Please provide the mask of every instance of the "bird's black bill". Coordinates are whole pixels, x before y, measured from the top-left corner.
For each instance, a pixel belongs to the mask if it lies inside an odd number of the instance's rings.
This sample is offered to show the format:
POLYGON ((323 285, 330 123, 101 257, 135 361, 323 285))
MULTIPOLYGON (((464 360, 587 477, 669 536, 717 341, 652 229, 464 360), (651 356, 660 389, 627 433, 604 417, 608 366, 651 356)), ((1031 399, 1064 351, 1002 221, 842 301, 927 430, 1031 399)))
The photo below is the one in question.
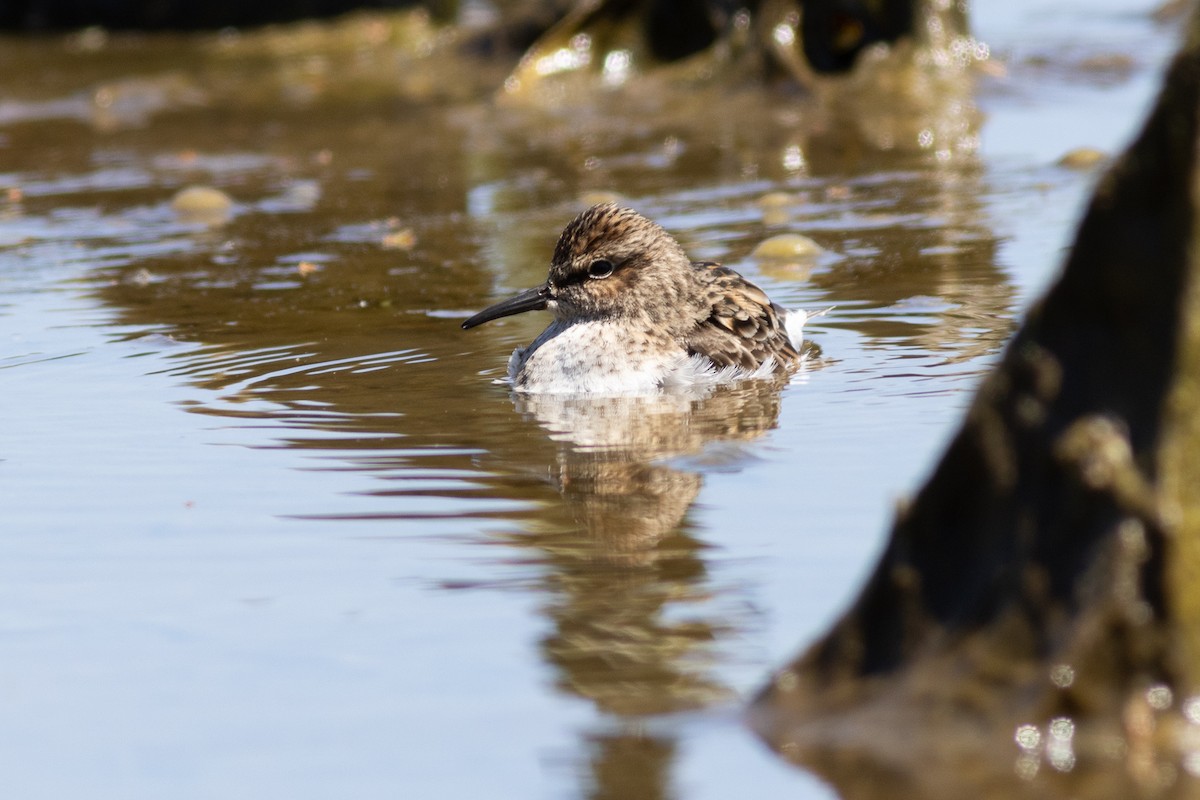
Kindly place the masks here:
POLYGON ((489 321, 503 317, 535 310, 545 310, 549 299, 549 286, 543 285, 529 289, 509 299, 500 302, 489 307, 474 315, 462 323, 462 329, 468 329, 489 321))

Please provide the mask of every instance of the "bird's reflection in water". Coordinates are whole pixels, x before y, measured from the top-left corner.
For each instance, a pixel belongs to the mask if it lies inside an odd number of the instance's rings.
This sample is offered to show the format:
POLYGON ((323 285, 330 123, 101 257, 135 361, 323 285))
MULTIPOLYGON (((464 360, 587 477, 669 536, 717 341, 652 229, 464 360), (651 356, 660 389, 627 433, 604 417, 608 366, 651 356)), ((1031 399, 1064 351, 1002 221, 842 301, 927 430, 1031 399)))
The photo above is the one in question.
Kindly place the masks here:
POLYGON ((540 548, 547 560, 547 614, 554 626, 541 645, 561 690, 587 699, 620 724, 584 741, 586 794, 591 797, 665 797, 671 794, 667 781, 676 745, 669 737, 647 737, 637 724, 639 717, 709 707, 732 699, 732 692, 711 673, 721 639, 745 625, 712 580, 703 555, 709 551, 691 529, 686 517, 703 484, 703 471, 715 456, 726 471, 750 456, 747 445, 775 425, 780 411, 780 384, 755 382, 720 389, 705 396, 604 397, 527 395, 516 398, 517 410, 536 422, 557 445, 555 477, 570 522, 523 533, 524 545, 540 548))
POLYGON ((536 421, 557 444, 557 485, 576 522, 585 529, 594 547, 609 561, 644 562, 656 558, 655 551, 679 526, 700 490, 702 478, 698 470, 681 465, 685 461, 696 462, 718 451, 723 460, 736 462, 740 453, 737 443, 750 442, 775 425, 779 412, 780 384, 772 382, 758 381, 718 388, 701 396, 673 395, 605 397, 546 395, 518 395, 516 401, 517 410, 536 421))
POLYGON ((670 740, 631 732, 624 734, 607 734, 589 738, 589 771, 592 781, 585 795, 593 800, 658 800, 676 796, 670 784, 671 768, 676 750, 675 743, 670 740))

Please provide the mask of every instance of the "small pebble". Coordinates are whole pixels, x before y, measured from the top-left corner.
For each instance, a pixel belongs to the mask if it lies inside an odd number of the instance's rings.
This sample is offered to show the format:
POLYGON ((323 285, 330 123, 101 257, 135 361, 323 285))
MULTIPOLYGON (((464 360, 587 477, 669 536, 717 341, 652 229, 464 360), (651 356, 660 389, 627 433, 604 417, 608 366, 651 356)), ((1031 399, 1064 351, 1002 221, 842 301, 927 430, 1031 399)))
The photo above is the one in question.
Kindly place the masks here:
POLYGON ((123 276, 122 281, 126 284, 144 288, 155 282, 155 277, 149 270, 142 268, 132 273, 123 276))
POLYGON ((212 225, 224 223, 229 219, 232 213, 233 201, 227 194, 215 188, 204 186, 192 186, 179 191, 172 200, 171 207, 180 219, 191 222, 201 222, 212 225))
POLYGON ((1097 72, 1128 73, 1137 65, 1131 56, 1121 53, 1111 53, 1088 57, 1079 62, 1078 66, 1082 70, 1089 72, 1097 72))
POLYGON ((1107 155, 1098 149, 1087 147, 1081 147, 1072 150, 1060 157, 1056 163, 1059 166, 1071 169, 1082 170, 1089 170, 1102 163, 1107 159, 1107 155))
POLYGON ((413 231, 409 228, 402 229, 390 232, 383 236, 381 240, 381 244, 385 249, 408 250, 412 248, 416 242, 416 237, 413 231))
POLYGON ((814 241, 808 237, 800 234, 780 234, 766 239, 759 243, 751 253, 751 257, 760 260, 782 260, 813 259, 821 254, 822 248, 814 241))

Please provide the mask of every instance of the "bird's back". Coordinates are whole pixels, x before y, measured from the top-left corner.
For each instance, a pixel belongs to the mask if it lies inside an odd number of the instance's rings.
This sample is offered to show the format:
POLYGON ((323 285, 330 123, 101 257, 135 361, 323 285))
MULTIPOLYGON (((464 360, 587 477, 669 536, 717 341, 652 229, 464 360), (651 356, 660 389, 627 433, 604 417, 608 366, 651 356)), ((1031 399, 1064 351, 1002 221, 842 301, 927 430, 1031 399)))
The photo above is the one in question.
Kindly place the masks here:
POLYGON ((732 367, 747 371, 756 371, 770 360, 777 371, 784 371, 800 359, 798 327, 786 324, 789 312, 771 301, 763 291, 733 270, 712 262, 698 262, 693 265, 702 287, 702 301, 699 322, 683 342, 689 354, 703 356, 719 368, 732 367))

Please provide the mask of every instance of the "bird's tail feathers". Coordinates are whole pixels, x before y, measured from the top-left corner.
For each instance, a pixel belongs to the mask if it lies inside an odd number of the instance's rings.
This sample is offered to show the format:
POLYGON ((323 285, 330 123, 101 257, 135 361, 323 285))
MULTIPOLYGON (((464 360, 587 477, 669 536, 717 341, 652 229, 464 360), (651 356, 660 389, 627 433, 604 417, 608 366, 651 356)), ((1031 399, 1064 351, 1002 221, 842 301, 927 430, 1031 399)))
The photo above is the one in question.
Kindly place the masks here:
POLYGON ((837 306, 831 306, 820 310, 811 312, 801 309, 789 310, 785 318, 785 329, 794 347, 799 348, 803 341, 803 327, 810 320, 816 317, 823 316, 834 310, 837 306))

